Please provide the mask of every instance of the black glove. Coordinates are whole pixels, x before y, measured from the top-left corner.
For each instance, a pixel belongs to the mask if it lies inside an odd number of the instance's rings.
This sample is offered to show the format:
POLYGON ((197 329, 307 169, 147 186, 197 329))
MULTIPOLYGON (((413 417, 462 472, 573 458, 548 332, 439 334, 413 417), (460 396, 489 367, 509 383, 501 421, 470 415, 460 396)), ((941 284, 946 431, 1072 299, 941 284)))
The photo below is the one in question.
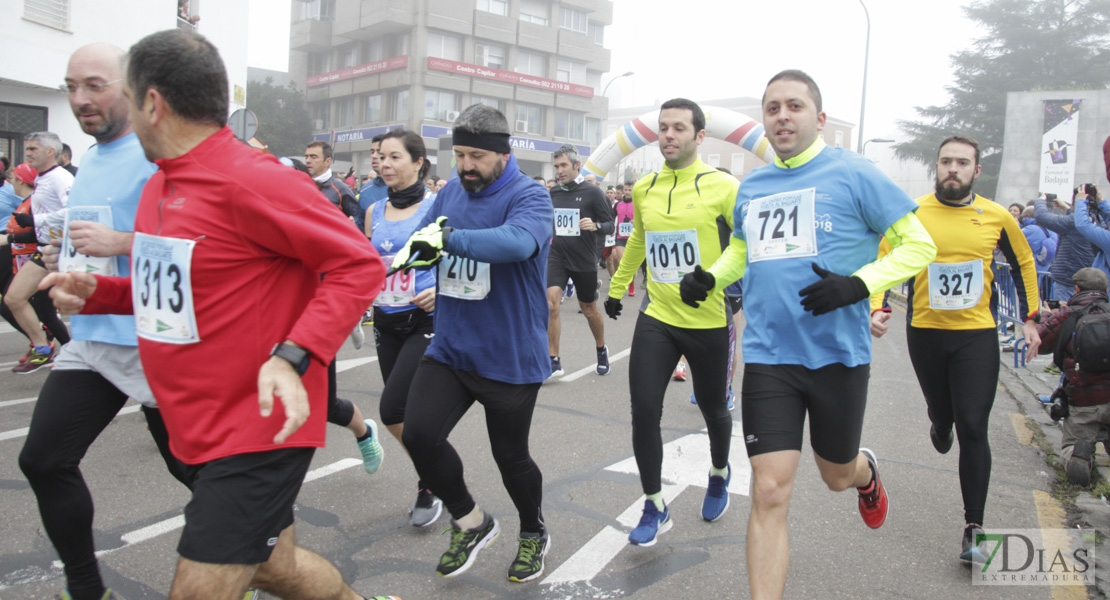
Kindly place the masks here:
POLYGON ((806 311, 812 312, 814 316, 825 314, 841 307, 853 304, 870 296, 865 283, 857 276, 845 276, 834 273, 819 267, 816 263, 812 263, 812 269, 822 279, 802 289, 798 295, 803 297, 801 304, 806 311))
POLYGON ((16 213, 13 215, 18 226, 23 227, 33 227, 34 223, 33 216, 28 213, 16 213))
POLYGON ((700 265, 696 265, 694 271, 684 275, 680 282, 680 298, 686 304, 694 308, 698 308, 698 303, 705 301, 708 297, 709 291, 713 289, 715 285, 715 278, 710 272, 703 270, 700 265))
POLYGON ((612 319, 616 320, 620 315, 622 311, 622 305, 621 300, 608 296, 604 303, 604 307, 607 315, 612 319))

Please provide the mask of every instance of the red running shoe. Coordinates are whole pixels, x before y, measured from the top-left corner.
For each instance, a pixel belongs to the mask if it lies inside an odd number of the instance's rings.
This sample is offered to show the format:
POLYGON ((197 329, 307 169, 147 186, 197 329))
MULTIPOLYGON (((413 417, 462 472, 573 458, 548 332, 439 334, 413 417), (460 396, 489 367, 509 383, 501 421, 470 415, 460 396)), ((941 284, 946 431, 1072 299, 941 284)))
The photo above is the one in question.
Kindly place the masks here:
POLYGON ((859 508, 861 516, 868 527, 876 529, 884 525, 888 510, 888 497, 879 477, 877 466, 877 458, 872 450, 865 448, 859 450, 865 455, 872 469, 873 477, 871 484, 866 488, 857 488, 859 495, 859 508))

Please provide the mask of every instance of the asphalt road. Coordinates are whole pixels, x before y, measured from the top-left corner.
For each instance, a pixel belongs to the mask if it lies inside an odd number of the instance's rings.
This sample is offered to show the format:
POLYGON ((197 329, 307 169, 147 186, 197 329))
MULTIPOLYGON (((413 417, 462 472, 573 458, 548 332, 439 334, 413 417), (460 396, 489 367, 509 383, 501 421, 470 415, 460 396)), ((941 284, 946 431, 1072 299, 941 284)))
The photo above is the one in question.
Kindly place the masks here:
MULTIPOLYGON (((465 575, 448 581, 433 574, 439 555, 447 548, 446 519, 422 530, 409 526, 407 513, 416 493, 416 474, 400 445, 383 431, 386 461, 374 476, 363 472, 352 434, 330 425, 327 447, 318 451, 298 501, 296 529, 300 543, 333 561, 362 595, 396 594, 408 600, 435 598, 748 598, 744 534, 750 503, 739 409, 734 414, 732 506, 720 521, 706 524, 698 514, 709 464, 701 413, 688 401, 692 384, 672 382, 667 390, 663 437, 667 444, 665 483, 675 525, 653 548, 629 547, 624 539, 643 502, 632 459, 627 369, 636 298, 619 321, 606 320, 607 343, 614 358, 612 373, 604 378, 593 373, 592 339, 573 299, 562 304, 564 377, 542 386, 533 423, 531 449, 544 475, 544 515, 553 539, 544 577, 527 585, 507 582, 506 569, 515 556, 518 521, 489 452, 481 408, 472 409, 451 436, 466 465, 466 479, 477 501, 502 521, 502 535, 465 575)), ((1084 598, 1085 589, 1035 586, 973 587, 969 568, 957 561, 963 521, 955 452, 938 456, 929 442, 925 405, 908 359, 901 313, 896 313, 891 334, 876 342, 863 444, 876 451, 891 500, 889 519, 880 530, 869 530, 858 516, 856 494, 827 491, 806 446, 790 511, 791 553, 788 598, 1084 598)), ((127 600, 164 598, 172 581, 182 508, 189 496, 165 471, 141 415, 131 403, 86 455, 82 468, 96 501, 96 536, 104 579, 127 600)), ((33 495, 16 462, 37 393, 48 374, 14 375, 9 368, 27 348, 22 336, 6 329, 0 335, 0 599, 51 598, 65 586, 55 554, 43 532, 33 495)), ((1042 456, 1019 438, 1012 415, 1019 412, 1017 402, 1000 386, 989 426, 994 468, 987 506, 987 527, 1032 528, 1041 527, 1049 478, 1042 456)), ((382 384, 372 343, 358 351, 346 344, 339 357, 341 394, 375 417, 382 384)))

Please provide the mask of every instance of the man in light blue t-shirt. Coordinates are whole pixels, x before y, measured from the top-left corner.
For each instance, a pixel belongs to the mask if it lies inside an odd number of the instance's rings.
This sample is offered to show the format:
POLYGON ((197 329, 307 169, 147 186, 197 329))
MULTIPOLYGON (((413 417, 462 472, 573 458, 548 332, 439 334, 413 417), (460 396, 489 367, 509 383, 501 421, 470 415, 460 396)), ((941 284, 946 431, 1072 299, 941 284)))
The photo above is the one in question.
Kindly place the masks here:
MULTIPOLYGON (((62 347, 37 401, 19 463, 36 496, 45 529, 64 564, 69 596, 76 600, 107 597, 94 554, 92 530, 93 502, 78 466, 87 449, 131 397, 141 404, 150 430, 173 476, 189 486, 183 467, 169 451, 165 425, 146 380, 138 354, 134 317, 130 315, 75 315, 71 317, 72 341, 62 347)), ((75 180, 69 196, 66 230, 60 254, 56 247, 43 260, 63 270, 78 270, 106 275, 129 276, 133 225, 142 189, 157 167, 147 160, 130 123, 128 101, 122 90, 121 49, 102 43, 79 48, 70 58, 65 80, 70 105, 82 129, 98 141, 83 157, 79 178, 75 180)))

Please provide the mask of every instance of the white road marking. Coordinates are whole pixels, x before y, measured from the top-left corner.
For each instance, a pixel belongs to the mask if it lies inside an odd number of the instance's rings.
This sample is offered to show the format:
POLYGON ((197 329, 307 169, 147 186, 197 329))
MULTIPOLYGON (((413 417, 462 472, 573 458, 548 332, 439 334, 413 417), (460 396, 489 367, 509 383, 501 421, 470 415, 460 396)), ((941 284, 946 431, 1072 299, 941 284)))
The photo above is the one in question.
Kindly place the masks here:
MULTIPOLYGON (((663 484, 662 491, 665 502, 670 503, 687 487, 706 488, 708 481, 709 449, 708 438, 703 429, 703 433, 687 435, 664 445, 664 457, 662 473, 663 484)), ((600 573, 619 552, 628 546, 627 532, 608 525, 564 562, 544 580, 545 584, 555 585, 589 581, 600 573)), ((742 428, 740 422, 734 422, 731 450, 743 455, 740 460, 731 461, 733 471, 729 487, 731 494, 748 495, 751 477, 751 472, 744 447, 742 428)), ((644 501, 643 495, 616 518, 624 528, 631 529, 637 525, 644 501)), ((636 474, 638 470, 633 456, 605 468, 606 470, 636 474)))
MULTIPOLYGON (((594 364, 557 379, 558 381, 571 382, 576 380, 588 374, 592 373, 596 374, 597 363, 594 364)), ((630 353, 630 348, 629 348, 610 356, 610 365, 615 362, 629 355, 630 353)))
MULTIPOLYGON (((96 556, 100 557, 174 531, 182 528, 185 523, 184 515, 179 515, 122 535, 120 539, 125 545, 113 549, 97 551, 96 556)), ((362 464, 362 459, 346 458, 331 464, 309 471, 304 478, 304 484, 362 464)), ((52 565, 60 570, 63 566, 61 561, 54 561, 52 565)))
POLYGON ((37 397, 31 397, 29 398, 19 399, 0 402, 0 408, 31 402, 37 400, 37 397))
POLYGON ((26 436, 29 432, 29 428, 25 427, 20 429, 12 430, 4 432, 0 432, 0 441, 10 439, 14 439, 26 436))
POLYGON ((350 359, 340 360, 336 362, 337 373, 343 372, 378 360, 378 356, 366 357, 350 359))

